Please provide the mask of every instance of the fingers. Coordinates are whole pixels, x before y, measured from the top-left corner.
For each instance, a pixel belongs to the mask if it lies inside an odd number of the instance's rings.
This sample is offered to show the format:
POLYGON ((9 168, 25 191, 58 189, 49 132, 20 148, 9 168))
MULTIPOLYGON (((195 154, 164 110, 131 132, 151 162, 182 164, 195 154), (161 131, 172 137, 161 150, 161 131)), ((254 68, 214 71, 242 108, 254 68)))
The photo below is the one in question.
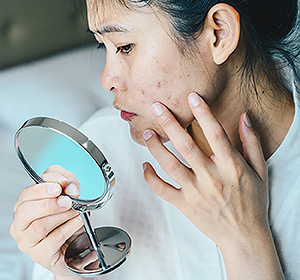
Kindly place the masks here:
POLYGON ((45 184, 40 184, 27 187, 22 191, 17 201, 14 206, 14 212, 16 212, 16 210, 22 202, 32 200, 37 200, 46 198, 50 198, 57 197, 61 194, 62 190, 61 184, 57 183, 43 183, 45 184))
POLYGON ((15 218, 16 230, 21 231, 25 230, 31 223, 35 220, 55 214, 65 212, 69 210, 72 206, 72 202, 70 198, 66 196, 61 196, 57 198, 49 198, 37 200, 29 201, 25 201, 20 204, 17 208, 15 214, 15 218))
POLYGON ((42 178, 46 183, 34 185, 27 187, 22 191, 14 207, 14 212, 18 208, 20 204, 26 201, 41 200, 41 199, 57 197, 63 192, 63 188, 65 188, 69 186, 69 180, 64 176, 59 173, 55 172, 47 172, 47 171, 42 175, 41 176, 42 178))
POLYGON ((49 235, 50 231, 51 232, 60 225, 64 224, 64 223, 73 218, 78 216, 79 214, 72 210, 68 210, 70 211, 49 216, 33 221, 27 229, 23 232, 23 236, 22 239, 27 241, 22 246, 22 250, 26 251, 35 246, 49 235))
POLYGON ((68 265, 71 266, 75 267, 78 269, 99 269, 99 259, 96 252, 94 251, 90 251, 85 257, 76 259, 74 260, 68 261, 68 265))
POLYGON ((35 261, 40 263, 40 261, 42 258, 44 263, 55 265, 55 263, 61 255, 61 248, 68 239, 78 230, 83 226, 83 223, 80 216, 76 216, 56 228, 48 234, 48 236, 31 249, 29 254, 31 258, 35 261), (57 256, 57 259, 54 258, 57 256))
POLYGON ((159 123, 166 133, 176 149, 192 168, 195 169, 200 163, 204 164, 208 164, 210 163, 205 155, 197 145, 190 135, 186 131, 179 123, 172 114, 166 107, 159 103, 155 103, 152 107, 153 112, 156 116, 159 123))
POLYGON ((153 168, 149 163, 144 163, 143 166, 144 172, 144 176, 145 180, 154 191, 155 193, 165 200, 172 204, 176 207, 179 208, 181 203, 183 203, 184 199, 184 197, 183 193, 181 189, 177 189, 175 188, 171 185, 162 180, 156 173, 153 168))
POLYGON ((248 164, 257 172, 261 179, 265 182, 267 177, 267 169, 264 157, 260 140, 258 134, 254 130, 252 126, 251 122, 247 114, 245 113, 241 115, 239 122, 239 131, 240 137, 242 144, 244 157, 248 164))
POLYGON ((55 165, 48 167, 44 174, 42 176, 43 180, 47 182, 53 182, 50 180, 55 180, 55 178, 53 178, 51 174, 58 174, 63 177, 67 180, 67 184, 61 186, 64 187, 64 193, 73 197, 78 197, 80 193, 80 183, 75 175, 71 172, 58 165, 55 165))
POLYGON ((189 168, 182 164, 179 159, 178 159, 162 144, 155 132, 147 129, 144 133, 144 137, 147 147, 151 153, 155 158, 165 172, 170 176, 180 185, 185 184, 189 182, 191 178, 192 172, 189 168))
POLYGON ((14 213, 21 203, 28 200, 35 200, 54 197, 57 197, 63 192, 73 197, 79 197, 80 184, 75 175, 70 172, 59 166, 50 166, 41 177, 47 183, 30 186, 24 189, 19 197, 17 202, 15 204, 14 209, 14 213))
POLYGON ((221 125, 214 116, 211 111, 209 107, 199 95, 195 93, 191 93, 189 96, 189 103, 195 117, 201 127, 206 138, 216 158, 220 160, 228 158, 228 154, 229 155, 233 153, 234 149, 226 133, 221 125))

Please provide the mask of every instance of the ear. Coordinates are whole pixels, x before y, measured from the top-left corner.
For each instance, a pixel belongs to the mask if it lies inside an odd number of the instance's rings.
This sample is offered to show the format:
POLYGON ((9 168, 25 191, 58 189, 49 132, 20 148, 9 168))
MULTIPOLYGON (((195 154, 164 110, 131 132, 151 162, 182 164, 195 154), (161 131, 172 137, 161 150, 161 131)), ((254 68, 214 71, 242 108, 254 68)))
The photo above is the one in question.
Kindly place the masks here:
POLYGON ((231 6, 223 3, 219 3, 212 7, 208 13, 205 23, 205 27, 209 40, 209 48, 211 52, 214 62, 218 65, 224 63, 237 47, 239 41, 240 35, 240 20, 239 13, 231 6))

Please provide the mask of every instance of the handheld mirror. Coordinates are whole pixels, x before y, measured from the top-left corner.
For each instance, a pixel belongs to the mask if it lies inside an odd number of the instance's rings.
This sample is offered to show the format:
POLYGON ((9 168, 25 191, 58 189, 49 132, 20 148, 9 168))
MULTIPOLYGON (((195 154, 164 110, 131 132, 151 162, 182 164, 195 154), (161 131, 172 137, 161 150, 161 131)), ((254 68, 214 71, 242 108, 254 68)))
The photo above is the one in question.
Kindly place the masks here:
POLYGON ((50 166, 55 165, 59 165, 75 174, 80 183, 80 193, 78 197, 71 197, 73 209, 80 212, 84 225, 86 231, 75 238, 68 246, 65 253, 65 261, 68 268, 72 273, 82 276, 91 277, 107 273, 120 266, 127 258, 130 252, 131 244, 131 240, 128 234, 121 229, 113 227, 93 228, 87 211, 101 209, 112 196, 114 190, 115 176, 113 170, 104 156, 94 143, 78 130, 63 122, 50 118, 42 117, 38 117, 27 120, 15 134, 15 147, 19 158, 25 169, 32 179, 37 183, 44 183, 43 179, 38 175, 43 173, 50 166))

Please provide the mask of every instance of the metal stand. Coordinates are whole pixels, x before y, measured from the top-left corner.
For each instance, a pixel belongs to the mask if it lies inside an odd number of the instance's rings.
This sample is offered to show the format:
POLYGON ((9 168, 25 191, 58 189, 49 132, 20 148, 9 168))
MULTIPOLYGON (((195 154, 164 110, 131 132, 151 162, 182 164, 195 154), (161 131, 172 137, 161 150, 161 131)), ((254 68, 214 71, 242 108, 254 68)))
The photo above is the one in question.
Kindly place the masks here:
POLYGON ((102 252, 101 251, 101 245, 96 236, 90 220, 89 216, 87 212, 80 212, 80 215, 82 218, 84 225, 85 228, 91 243, 99 259, 100 264, 102 271, 105 271, 107 268, 107 266, 104 260, 104 257, 102 252))

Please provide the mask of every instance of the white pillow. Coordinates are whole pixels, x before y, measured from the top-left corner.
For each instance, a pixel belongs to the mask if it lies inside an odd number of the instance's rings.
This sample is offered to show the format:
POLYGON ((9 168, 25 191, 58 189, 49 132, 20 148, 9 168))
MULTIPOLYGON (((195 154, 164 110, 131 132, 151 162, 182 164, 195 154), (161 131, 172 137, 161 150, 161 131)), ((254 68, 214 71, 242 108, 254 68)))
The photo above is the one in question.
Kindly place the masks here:
POLYGON ((51 116, 67 122, 77 127, 87 119, 94 112, 100 108, 111 103, 114 94, 105 92, 101 86, 100 80, 102 71, 105 64, 105 51, 96 49, 95 45, 68 51, 67 52, 41 60, 19 66, 9 69, 0 71, 0 129, 14 131, 27 119, 34 116, 51 116))

